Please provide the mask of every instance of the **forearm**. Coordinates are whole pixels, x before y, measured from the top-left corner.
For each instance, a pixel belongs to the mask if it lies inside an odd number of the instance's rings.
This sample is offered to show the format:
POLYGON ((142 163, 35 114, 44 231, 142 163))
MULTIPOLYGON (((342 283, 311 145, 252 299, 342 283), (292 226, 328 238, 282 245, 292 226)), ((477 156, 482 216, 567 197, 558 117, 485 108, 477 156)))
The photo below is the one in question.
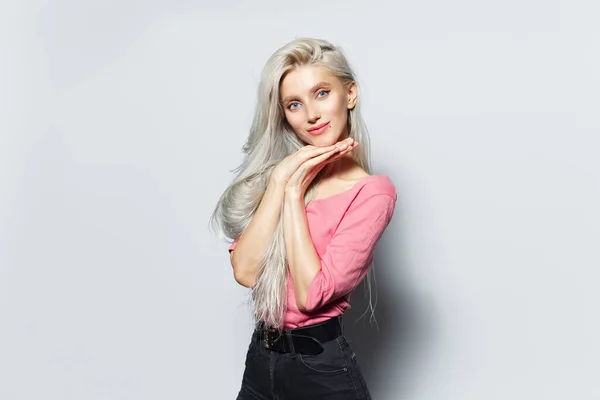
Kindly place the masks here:
POLYGON ((234 271, 234 275, 237 282, 246 287, 252 287, 256 281, 258 272, 260 268, 264 255, 269 247, 280 219, 284 196, 284 185, 272 180, 268 185, 260 204, 247 228, 241 237, 239 238, 231 257, 231 261, 234 271))
POLYGON ((315 250, 309 231, 304 202, 301 196, 287 193, 285 196, 283 215, 283 220, 284 238, 288 264, 294 287, 297 305, 300 310, 305 310, 308 289, 313 279, 318 273, 321 267, 319 258, 315 250))

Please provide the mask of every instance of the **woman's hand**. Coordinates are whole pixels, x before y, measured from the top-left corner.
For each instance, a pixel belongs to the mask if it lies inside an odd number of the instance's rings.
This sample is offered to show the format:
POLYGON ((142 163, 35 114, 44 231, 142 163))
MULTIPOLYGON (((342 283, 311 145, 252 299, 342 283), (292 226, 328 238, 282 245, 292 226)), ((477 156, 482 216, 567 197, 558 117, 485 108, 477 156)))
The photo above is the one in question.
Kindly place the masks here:
POLYGON ((286 181, 285 192, 287 196, 295 196, 302 199, 308 187, 319 172, 329 163, 336 161, 359 145, 350 137, 327 148, 328 150, 310 157, 305 157, 300 164, 286 181))
POLYGON ((340 144, 345 142, 349 139, 346 139, 333 145, 325 147, 320 147, 309 145, 302 147, 296 152, 291 154, 285 158, 276 166, 271 175, 270 180, 278 186, 285 187, 291 177, 302 164, 312 159, 326 154, 330 154, 328 157, 336 153, 340 144))

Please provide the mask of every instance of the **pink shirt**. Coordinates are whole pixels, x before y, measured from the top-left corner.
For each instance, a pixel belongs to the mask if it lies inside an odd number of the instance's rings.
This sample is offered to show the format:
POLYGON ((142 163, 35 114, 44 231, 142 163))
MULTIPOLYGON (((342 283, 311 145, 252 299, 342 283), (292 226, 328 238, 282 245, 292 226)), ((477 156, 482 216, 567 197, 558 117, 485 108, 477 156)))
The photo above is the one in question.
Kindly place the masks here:
MULTIPOLYGON (((300 311, 296 305, 294 287, 288 270, 287 293, 287 309, 284 315, 284 328, 293 328, 318 323, 342 314, 348 308, 350 295, 366 275, 372 263, 375 246, 392 218, 397 197, 394 185, 386 175, 371 175, 361 179, 350 189, 332 196, 311 201, 306 207, 309 231, 316 251, 321 261, 321 269, 309 286, 306 302, 306 312, 300 311)), ((237 238, 228 249, 235 249, 237 238)))

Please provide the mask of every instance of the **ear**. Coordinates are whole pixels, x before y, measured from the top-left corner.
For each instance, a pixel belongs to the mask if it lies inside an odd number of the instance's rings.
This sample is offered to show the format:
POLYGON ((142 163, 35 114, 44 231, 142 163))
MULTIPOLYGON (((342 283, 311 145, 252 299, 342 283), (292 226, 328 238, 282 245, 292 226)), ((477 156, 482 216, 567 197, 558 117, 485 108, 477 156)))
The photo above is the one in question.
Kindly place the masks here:
POLYGON ((356 106, 357 98, 357 86, 354 80, 348 85, 347 94, 347 107, 350 111, 352 109, 356 106))

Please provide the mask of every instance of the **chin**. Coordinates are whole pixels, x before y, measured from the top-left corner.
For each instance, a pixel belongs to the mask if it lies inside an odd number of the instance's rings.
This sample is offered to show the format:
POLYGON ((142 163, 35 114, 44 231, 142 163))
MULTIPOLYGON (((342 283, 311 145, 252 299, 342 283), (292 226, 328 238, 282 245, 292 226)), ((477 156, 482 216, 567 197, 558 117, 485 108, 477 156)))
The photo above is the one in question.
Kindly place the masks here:
POLYGON ((332 134, 325 133, 319 136, 310 138, 312 143, 314 146, 323 147, 331 146, 339 141, 341 136, 340 134, 336 134, 332 135, 332 134))
POLYGON ((300 134, 296 132, 297 135, 300 136, 305 143, 318 147, 325 147, 330 146, 338 142, 342 136, 342 132, 333 132, 329 131, 317 136, 314 136, 306 133, 300 134))

